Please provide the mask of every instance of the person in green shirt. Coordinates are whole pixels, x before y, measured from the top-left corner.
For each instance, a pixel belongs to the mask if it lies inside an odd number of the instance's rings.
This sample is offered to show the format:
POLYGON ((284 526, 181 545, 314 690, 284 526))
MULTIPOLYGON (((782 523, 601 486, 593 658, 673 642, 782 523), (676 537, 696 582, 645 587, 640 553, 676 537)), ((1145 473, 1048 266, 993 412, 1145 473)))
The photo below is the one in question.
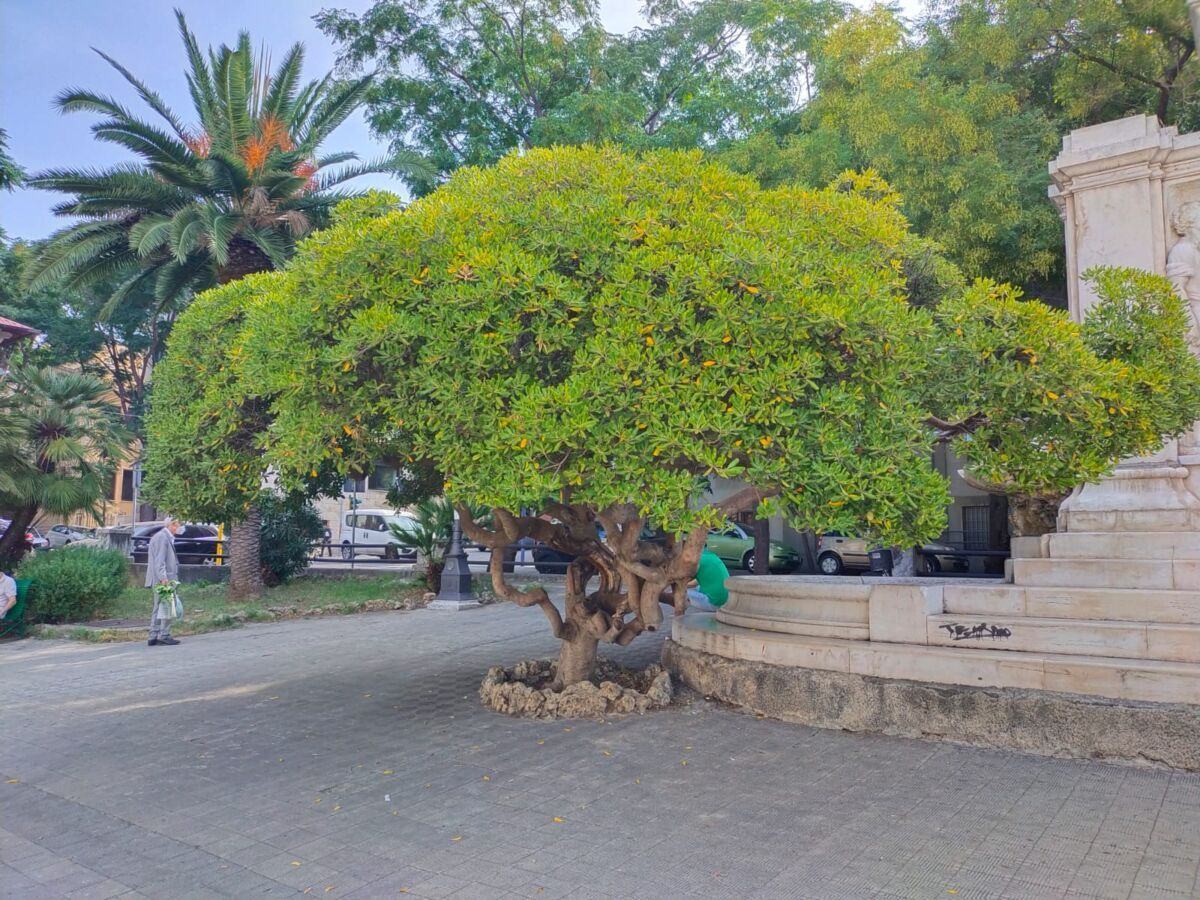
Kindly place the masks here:
POLYGON ((725 581, 729 576, 729 571, 723 562, 712 552, 705 548, 702 553, 698 563, 695 588, 690 588, 688 592, 689 599, 695 607, 702 610, 711 611, 724 605, 728 599, 728 592, 725 586, 725 581))

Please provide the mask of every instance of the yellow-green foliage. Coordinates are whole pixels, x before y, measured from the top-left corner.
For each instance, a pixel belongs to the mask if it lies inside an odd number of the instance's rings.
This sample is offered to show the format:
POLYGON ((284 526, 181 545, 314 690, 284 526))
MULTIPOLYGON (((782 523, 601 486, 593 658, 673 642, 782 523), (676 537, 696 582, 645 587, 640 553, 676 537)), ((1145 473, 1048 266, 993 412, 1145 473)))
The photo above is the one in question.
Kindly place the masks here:
POLYGON ((956 440, 955 447, 980 479, 1026 493, 1056 492, 1102 476, 1122 457, 1152 452, 1161 447, 1161 435, 1182 433, 1200 415, 1200 369, 1184 338, 1187 323, 1183 304, 1166 279, 1130 269, 1100 269, 1088 273, 1100 298, 1082 328, 1063 311, 1019 299, 1019 292, 1008 286, 979 281, 960 296, 941 304, 934 315, 944 340, 931 359, 929 404, 942 418, 959 420, 973 415, 985 418, 977 430, 956 440))
POLYGON ((463 170, 439 191, 382 220, 321 233, 303 249, 280 289, 249 314, 247 375, 274 398, 271 453, 286 473, 300 474, 327 458, 358 464, 393 430, 411 433, 412 453, 437 460, 455 498, 516 509, 569 491, 573 501, 596 505, 632 501, 666 528, 681 528, 696 520, 687 510, 702 476, 719 474, 782 487, 779 505, 790 518, 821 528, 853 528, 870 516, 874 527, 898 539, 938 533, 947 488, 927 464, 929 441, 908 373, 920 367, 928 319, 909 310, 901 293, 907 224, 889 199, 871 200, 855 189, 766 191, 695 154, 664 152, 637 158, 611 148, 543 150, 506 158, 496 168, 463 170))
POLYGON ((779 493, 770 504, 798 526, 865 534, 904 545, 928 539, 943 529, 948 485, 930 465, 931 415, 980 425, 958 448, 984 477, 1024 489, 1061 489, 1103 472, 1122 456, 1148 451, 1199 414, 1197 365, 1183 344, 1182 310, 1162 280, 1116 272, 1101 275, 1105 316, 1087 329, 987 281, 964 290, 956 271, 914 239, 890 189, 873 176, 845 176, 827 190, 766 189, 692 153, 662 152, 636 157, 611 148, 574 148, 511 155, 492 169, 463 169, 438 191, 380 219, 354 217, 306 241, 289 270, 203 295, 181 318, 157 383, 150 433, 153 482, 162 496, 229 507, 249 494, 268 462, 290 483, 312 478, 318 470, 356 471, 386 452, 437 462, 452 498, 478 505, 540 508, 551 498, 600 507, 628 501, 665 528, 683 530, 716 517, 694 509, 708 475, 741 479, 779 493), (905 290, 915 265, 930 273, 928 306, 908 302, 905 290), (1173 411, 1160 400, 1181 397, 1173 411))
POLYGON ((144 462, 144 489, 155 505, 171 513, 207 521, 237 521, 259 493, 265 465, 258 444, 266 423, 263 404, 250 397, 253 389, 241 378, 242 330, 245 318, 279 276, 274 272, 247 277, 199 295, 175 324, 169 343, 169 353, 156 369, 147 427, 148 440, 144 462))

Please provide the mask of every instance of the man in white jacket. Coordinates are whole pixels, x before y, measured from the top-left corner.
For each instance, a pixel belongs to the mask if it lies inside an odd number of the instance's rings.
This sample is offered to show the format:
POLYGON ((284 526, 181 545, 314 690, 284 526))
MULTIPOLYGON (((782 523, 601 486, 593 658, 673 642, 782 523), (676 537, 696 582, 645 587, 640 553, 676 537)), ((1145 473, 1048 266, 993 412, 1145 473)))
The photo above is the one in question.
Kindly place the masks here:
POLYGON ((153 589, 157 585, 178 581, 178 563, 174 547, 173 539, 179 528, 179 523, 168 516, 163 527, 152 536, 148 547, 145 586, 151 588, 154 603, 150 627, 148 645, 177 645, 181 642, 170 636, 171 623, 175 613, 173 599, 161 599, 153 589))

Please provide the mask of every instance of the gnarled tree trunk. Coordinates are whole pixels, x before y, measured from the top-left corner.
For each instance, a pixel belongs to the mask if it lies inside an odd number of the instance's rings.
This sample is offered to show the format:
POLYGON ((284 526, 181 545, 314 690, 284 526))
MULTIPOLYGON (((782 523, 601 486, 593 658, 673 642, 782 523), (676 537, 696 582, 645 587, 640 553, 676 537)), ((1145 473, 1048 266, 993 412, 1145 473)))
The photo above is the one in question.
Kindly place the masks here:
POLYGON ((495 593, 521 606, 539 606, 561 644, 554 688, 560 689, 594 677, 599 642, 627 645, 642 631, 657 629, 663 620, 660 604, 668 603, 681 615, 687 605, 686 586, 694 578, 708 529, 698 527, 681 540, 670 537, 644 541, 641 533, 645 522, 629 504, 598 511, 583 504, 550 503, 545 509, 556 521, 530 516, 518 516, 500 508, 493 509, 494 532, 475 524, 468 509, 458 506, 459 517, 468 538, 492 550, 490 570, 495 593), (505 581, 506 548, 529 536, 575 558, 567 567, 565 610, 561 613, 541 586, 522 591, 505 581), (598 523, 604 526, 605 538, 599 538, 598 523))
POLYGON ((238 600, 261 597, 265 590, 260 552, 261 536, 261 514, 259 508, 255 505, 248 508, 243 522, 232 524, 228 544, 230 558, 230 579, 228 593, 229 599, 238 600))

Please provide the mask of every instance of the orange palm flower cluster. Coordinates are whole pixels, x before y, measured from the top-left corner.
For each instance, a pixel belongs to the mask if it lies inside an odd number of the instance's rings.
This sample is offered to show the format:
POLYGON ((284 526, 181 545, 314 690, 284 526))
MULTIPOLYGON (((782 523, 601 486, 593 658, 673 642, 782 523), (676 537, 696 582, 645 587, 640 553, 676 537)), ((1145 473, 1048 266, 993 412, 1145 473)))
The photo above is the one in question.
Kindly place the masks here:
POLYGON ((207 158, 211 150, 212 142, 210 137, 204 130, 196 134, 187 134, 184 138, 184 143, 195 156, 202 158, 207 158))
POLYGON ((248 169, 252 172, 260 170, 265 164, 271 152, 276 149, 286 153, 295 147, 285 123, 275 116, 269 115, 263 117, 258 124, 258 135, 245 142, 240 151, 241 156, 248 169))

